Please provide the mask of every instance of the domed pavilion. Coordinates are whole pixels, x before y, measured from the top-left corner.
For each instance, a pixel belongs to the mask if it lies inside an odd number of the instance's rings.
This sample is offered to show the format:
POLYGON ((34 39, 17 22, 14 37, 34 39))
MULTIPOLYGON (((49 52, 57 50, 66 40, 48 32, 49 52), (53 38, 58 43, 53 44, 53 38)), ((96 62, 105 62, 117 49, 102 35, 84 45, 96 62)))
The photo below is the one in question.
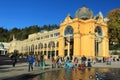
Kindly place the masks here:
POLYGON ((108 38, 108 33, 107 35, 108 29, 107 24, 103 17, 101 12, 99 12, 99 14, 95 17, 93 14, 92 10, 88 8, 84 7, 80 8, 76 11, 75 16, 74 18, 69 15, 65 18, 65 19, 60 25, 60 29, 59 46, 59 52, 60 56, 65 56, 63 55, 69 56, 73 56, 78 57, 78 56, 80 57, 84 55, 84 56, 89 57, 102 57, 109 56, 109 52, 108 49, 109 51, 108 38))

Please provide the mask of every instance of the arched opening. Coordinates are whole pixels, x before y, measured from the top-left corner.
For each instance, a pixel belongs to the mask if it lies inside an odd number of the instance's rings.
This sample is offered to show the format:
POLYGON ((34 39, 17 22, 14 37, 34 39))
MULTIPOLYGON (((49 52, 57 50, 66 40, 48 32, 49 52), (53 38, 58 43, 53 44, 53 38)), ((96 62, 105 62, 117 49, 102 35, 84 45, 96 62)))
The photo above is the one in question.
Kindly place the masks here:
POLYGON ((59 42, 57 42, 56 47, 57 48, 56 55, 56 56, 60 55, 58 53, 59 42))
POLYGON ((25 51, 26 53, 30 50, 28 50, 28 46, 25 47, 25 51))
POLYGON ((30 49, 30 45, 29 48, 29 52, 28 50, 29 54, 31 50, 30 49))
POLYGON ((49 50, 48 53, 48 59, 49 59, 55 56, 55 51, 54 50, 55 46, 55 42, 54 41, 50 41, 48 45, 49 50))
POLYGON ((43 47, 43 45, 44 44, 40 43, 38 45, 38 54, 43 55, 43 49, 42 51, 43 47))
POLYGON ((44 47, 44 55, 46 55, 47 45, 45 42, 44 47))
POLYGON ((37 44, 35 47, 36 51, 37 49, 37 44))
POLYGON ((72 26, 67 26, 64 31, 64 41, 65 39, 64 43, 65 41, 64 46, 65 44, 64 54, 65 58, 66 56, 70 57, 71 61, 74 54, 73 53, 74 46, 73 48, 73 44, 74 45, 73 32, 74 32, 72 26))
POLYGON ((31 53, 34 54, 34 45, 32 43, 31 48, 31 53))
POLYGON ((5 55, 7 53, 7 49, 3 46, 5 45, 1 43, 0 46, 0 55, 5 55))
POLYGON ((99 26, 98 25, 95 29, 95 56, 99 56, 100 48, 100 43, 102 42, 103 36, 103 31, 101 27, 99 26))

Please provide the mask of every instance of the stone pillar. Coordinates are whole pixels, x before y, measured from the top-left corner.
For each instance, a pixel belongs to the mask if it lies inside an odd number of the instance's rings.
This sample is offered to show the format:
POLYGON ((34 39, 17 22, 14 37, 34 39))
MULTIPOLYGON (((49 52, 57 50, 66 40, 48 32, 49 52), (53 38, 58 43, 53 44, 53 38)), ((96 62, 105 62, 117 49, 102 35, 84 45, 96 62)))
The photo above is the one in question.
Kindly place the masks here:
POLYGON ((107 37, 104 37, 103 42, 103 56, 108 57, 109 55, 109 41, 107 37))
POLYGON ((47 49, 46 54, 48 60, 48 42, 47 44, 47 49))
POLYGON ((65 37, 61 36, 59 38, 59 56, 63 57, 64 55, 64 38, 65 37))
POLYGON ((44 43, 41 45, 43 45, 42 52, 44 56, 44 43))
POLYGON ((57 56, 56 55, 56 51, 57 45, 56 47, 57 43, 56 41, 55 44, 55 60, 57 56))
POLYGON ((90 54, 89 52, 90 55, 88 56, 93 57, 95 57, 95 36, 93 32, 91 35, 90 33, 90 46, 91 44, 90 50, 90 54))
POLYGON ((80 47, 81 47, 80 40, 80 34, 81 33, 78 32, 74 33, 74 50, 73 55, 76 57, 80 57, 81 55, 80 56, 81 52, 80 47))
POLYGON ((39 51, 38 50, 38 43, 37 46, 37 55, 39 51))
POLYGON ((70 42, 66 42, 68 43, 68 51, 67 55, 69 58, 70 54, 70 42))

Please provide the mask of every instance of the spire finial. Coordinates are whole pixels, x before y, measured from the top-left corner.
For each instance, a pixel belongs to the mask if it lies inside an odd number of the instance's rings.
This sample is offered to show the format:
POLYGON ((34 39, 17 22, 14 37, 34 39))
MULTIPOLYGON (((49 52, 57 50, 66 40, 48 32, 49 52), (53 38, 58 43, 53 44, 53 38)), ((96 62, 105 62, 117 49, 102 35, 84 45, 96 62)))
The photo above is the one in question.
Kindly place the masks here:
POLYGON ((13 35, 13 41, 16 40, 14 34, 13 35))
POLYGON ((67 16, 71 16, 69 12, 67 16))
POLYGON ((84 5, 83 3, 82 7, 86 7, 85 3, 84 5))

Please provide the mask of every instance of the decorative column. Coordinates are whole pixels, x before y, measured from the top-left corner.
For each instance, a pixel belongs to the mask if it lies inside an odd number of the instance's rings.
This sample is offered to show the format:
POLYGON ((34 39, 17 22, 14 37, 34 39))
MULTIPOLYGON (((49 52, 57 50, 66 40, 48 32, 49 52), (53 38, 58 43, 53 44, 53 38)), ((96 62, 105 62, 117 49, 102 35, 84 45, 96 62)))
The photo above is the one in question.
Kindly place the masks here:
POLYGON ((64 55, 64 37, 61 35, 59 38, 59 56, 63 57, 64 55))
POLYGON ((51 47, 50 52, 51 50, 50 57, 51 60, 52 56, 52 45, 49 47, 51 47))
POLYGON ((109 57, 110 56, 109 53, 109 40, 107 36, 105 36, 103 40, 103 56, 105 57, 109 57))
POLYGON ((89 56, 94 57, 95 57, 95 45, 96 44, 95 40, 96 42, 95 38, 95 34, 94 33, 90 33, 90 44, 91 46, 89 56))
POLYGON ((67 55, 69 58, 70 54, 70 42, 66 42, 68 43, 68 53, 67 55))
POLYGON ((80 41, 80 32, 78 31, 79 32, 75 32, 74 35, 74 52, 73 52, 75 57, 80 57, 81 55, 80 56, 81 52, 80 47, 81 46, 80 41))
POLYGON ((48 42, 47 44, 47 48, 46 55, 46 59, 48 59, 48 42))
POLYGON ((55 44, 55 60, 57 56, 56 55, 56 49, 57 45, 56 47, 57 43, 56 41, 55 44))
POLYGON ((43 45, 43 49, 42 47, 43 51, 43 56, 44 54, 44 42, 43 45))

